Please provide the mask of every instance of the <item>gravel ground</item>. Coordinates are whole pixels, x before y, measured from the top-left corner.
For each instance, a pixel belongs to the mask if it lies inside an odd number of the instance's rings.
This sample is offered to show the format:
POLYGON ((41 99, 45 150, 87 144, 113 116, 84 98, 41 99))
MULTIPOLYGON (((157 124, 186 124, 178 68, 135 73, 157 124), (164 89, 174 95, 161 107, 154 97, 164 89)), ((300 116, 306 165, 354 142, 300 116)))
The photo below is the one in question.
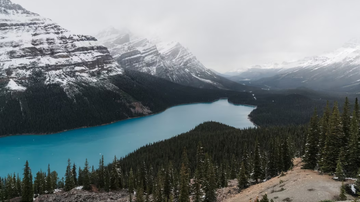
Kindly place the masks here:
MULTIPOLYGON (((261 196, 267 193, 269 199, 272 199, 276 202, 318 202, 322 200, 335 200, 340 193, 341 182, 333 180, 331 176, 325 175, 320 175, 315 171, 301 169, 301 159, 295 159, 294 163, 295 167, 284 176, 273 178, 263 183, 252 186, 235 195, 231 194, 218 198, 218 201, 231 202, 247 202, 252 201, 258 197, 261 199, 261 196)), ((229 190, 236 189, 236 187, 230 187, 229 190)), ((348 200, 352 197, 348 196, 348 200)), ((224 190, 225 193, 229 191, 224 190)), ((345 183, 351 183, 349 181, 345 183)))

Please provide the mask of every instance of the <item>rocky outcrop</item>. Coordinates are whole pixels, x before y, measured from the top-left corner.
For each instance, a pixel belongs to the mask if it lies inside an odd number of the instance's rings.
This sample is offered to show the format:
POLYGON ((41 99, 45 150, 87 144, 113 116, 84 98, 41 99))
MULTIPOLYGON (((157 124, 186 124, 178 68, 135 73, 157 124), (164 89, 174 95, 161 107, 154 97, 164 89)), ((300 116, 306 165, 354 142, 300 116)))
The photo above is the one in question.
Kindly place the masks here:
POLYGON ((129 200, 129 196, 127 192, 126 191, 106 192, 98 193, 81 190, 74 189, 68 192, 59 192, 54 194, 42 195, 38 196, 35 200, 35 202, 71 202, 75 201, 80 202, 125 202, 129 200))

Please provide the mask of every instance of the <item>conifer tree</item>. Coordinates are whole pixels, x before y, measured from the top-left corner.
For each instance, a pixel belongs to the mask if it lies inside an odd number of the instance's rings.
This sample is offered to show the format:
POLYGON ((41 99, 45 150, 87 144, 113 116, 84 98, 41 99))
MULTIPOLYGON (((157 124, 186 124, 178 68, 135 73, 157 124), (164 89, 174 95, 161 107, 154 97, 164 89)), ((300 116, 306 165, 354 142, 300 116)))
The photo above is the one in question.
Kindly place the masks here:
POLYGON ((83 179, 83 189, 86 190, 91 190, 90 180, 90 176, 89 169, 88 161, 86 158, 84 169, 82 173, 83 179))
POLYGON ((75 163, 73 163, 72 172, 73 179, 75 187, 77 184, 78 186, 78 181, 77 176, 76 167, 75 163))
POLYGON ((102 158, 99 161, 98 177, 98 184, 99 188, 104 188, 105 176, 104 177, 105 173, 104 162, 104 157, 102 154, 102 158))
POLYGON ((165 198, 167 200, 171 199, 170 198, 171 192, 171 178, 169 169, 169 165, 166 169, 164 175, 165 173, 164 180, 164 192, 163 190, 165 198))
POLYGON ((190 170, 189 161, 187 156, 187 152, 186 149, 184 149, 182 155, 182 164, 184 164, 185 169, 186 167, 185 176, 189 177, 188 178, 187 181, 190 182, 190 170))
POLYGON ((110 174, 108 169, 106 169, 108 168, 104 169, 105 174, 104 177, 104 189, 107 193, 108 192, 110 191, 110 174))
POLYGON ((98 180, 98 174, 95 170, 93 165, 91 168, 90 177, 90 183, 93 184, 97 184, 98 180))
POLYGON ((199 142, 197 147, 196 160, 196 165, 198 172, 198 177, 200 181, 202 181, 204 177, 205 173, 204 172, 205 168, 204 166, 205 156, 201 142, 199 142))
POLYGON ((248 183, 248 179, 246 175, 246 171, 245 169, 244 162, 242 162, 240 172, 238 178, 238 184, 239 192, 245 188, 246 188, 248 183))
POLYGON ((260 178, 262 179, 266 179, 267 177, 267 170, 268 158, 266 153, 264 152, 262 152, 261 157, 262 157, 261 160, 261 166, 262 174, 260 178))
POLYGON ((342 185, 340 189, 340 193, 339 198, 341 200, 347 200, 347 198, 345 194, 345 187, 343 182, 342 185))
POLYGON ((283 156, 282 145, 280 140, 278 138, 276 141, 277 162, 277 165, 278 173, 281 173, 282 172, 284 167, 283 156))
POLYGON ((134 176, 132 168, 130 170, 128 184, 128 189, 130 196, 130 201, 132 201, 132 195, 134 192, 134 185, 135 187, 134 182, 134 176))
POLYGON ((249 155, 246 149, 244 149, 242 153, 243 153, 242 160, 243 164, 244 162, 245 172, 246 176, 249 176, 250 175, 249 171, 251 171, 249 164, 249 159, 250 161, 249 155))
POLYGON ((336 169, 336 164, 333 162, 337 162, 337 159, 340 152, 340 146, 341 148, 340 142, 344 135, 343 134, 343 130, 342 123, 340 118, 339 111, 336 103, 335 102, 334 106, 329 125, 330 125, 330 131, 328 135, 327 136, 324 150, 322 166, 322 170, 325 172, 334 172, 336 169))
POLYGON ((25 202, 32 202, 33 200, 33 191, 32 180, 31 169, 30 169, 28 161, 27 160, 25 166, 24 170, 23 179, 23 185, 22 198, 21 200, 25 202))
POLYGON ((344 181, 345 179, 345 174, 343 168, 343 163, 345 159, 344 158, 344 151, 342 148, 337 161, 336 174, 336 178, 337 176, 339 181, 344 181))
POLYGON ((355 100, 354 108, 355 116, 359 123, 360 119, 360 111, 358 99, 357 97, 355 100))
POLYGON ((140 186, 138 186, 138 188, 136 192, 136 202, 144 202, 144 196, 143 187, 142 189, 143 185, 140 186))
POLYGON ((317 111, 315 110, 314 114, 311 119, 310 121, 310 125, 307 136, 307 141, 305 147, 305 154, 303 160, 305 164, 304 163, 304 168, 307 169, 313 169, 316 167, 318 158, 319 148, 320 128, 319 130, 317 111))
POLYGON ((70 159, 68 159, 68 164, 65 174, 65 185, 64 189, 65 191, 69 191, 75 187, 74 180, 73 175, 72 177, 72 172, 70 159))
POLYGON ((154 186, 153 201, 154 202, 161 202, 165 200, 165 197, 164 199, 162 190, 163 188, 162 181, 162 177, 161 170, 159 170, 157 176, 156 181, 154 186))
POLYGON ((6 180, 5 193, 6 191, 6 199, 10 200, 11 199, 13 198, 15 194, 15 190, 13 190, 13 180, 11 175, 9 174, 8 173, 6 180))
POLYGON ((321 122, 320 127, 320 132, 319 145, 318 162, 320 170, 322 170, 324 159, 325 151, 325 147, 327 136, 329 135, 330 127, 329 125, 331 112, 330 113, 329 101, 327 101, 326 107, 325 107, 323 115, 320 122, 321 122))
POLYGON ((46 189, 47 193, 51 193, 53 192, 53 188, 52 185, 53 185, 51 177, 50 164, 48 164, 48 173, 46 179, 46 189))
POLYGON ((351 121, 351 127, 350 134, 349 147, 348 151, 347 156, 348 161, 347 168, 348 173, 352 176, 355 176, 357 172, 358 166, 359 164, 360 166, 360 160, 359 152, 360 148, 359 133, 359 123, 356 117, 356 113, 354 110, 353 115, 351 121))
POLYGON ((79 186, 83 186, 83 176, 82 172, 83 172, 80 166, 79 165, 78 172, 78 184, 79 186))
POLYGON ((45 173, 41 172, 43 171, 41 169, 40 171, 36 173, 36 176, 34 182, 34 193, 37 194, 44 194, 45 192, 45 173))
POLYGON ((214 167, 209 156, 206 153, 205 157, 206 173, 206 177, 204 181, 204 189, 205 195, 204 202, 215 202, 216 200, 216 192, 215 194, 216 188, 216 183, 214 167))
POLYGON ((182 163, 181 169, 180 172, 180 189, 179 202, 189 202, 189 182, 188 169, 189 168, 185 167, 185 163, 182 163))
MULTIPOLYGON (((234 154, 232 154, 231 159, 231 168, 230 166, 231 170, 230 168, 231 174, 230 172, 231 179, 236 179, 237 175, 238 170, 237 172, 238 165, 234 154)), ((264 172, 263 173, 264 175, 264 172)))
POLYGON ((52 171, 51 173, 52 187, 54 189, 58 188, 57 187, 58 181, 58 173, 56 171, 52 171))
MULTIPOLYGON (((268 175, 269 177, 273 177, 277 176, 278 172, 277 163, 278 160, 276 147, 275 145, 275 141, 272 141, 270 144, 269 154, 269 158, 267 167, 268 171, 268 175)), ((246 169, 245 165, 244 168, 245 169, 246 169)), ((246 173, 245 174, 246 176, 246 173)))
POLYGON ((342 147, 346 148, 347 151, 348 149, 348 143, 351 133, 351 127, 350 110, 350 106, 348 98, 346 97, 343 109, 342 118, 341 116, 342 121, 343 131, 342 137, 340 137, 340 143, 342 147))
POLYGON ((290 154, 290 150, 289 146, 288 141, 289 140, 285 139, 282 145, 282 150, 283 166, 283 170, 281 171, 287 171, 292 168, 293 165, 292 160, 292 155, 290 154))
MULTIPOLYGON (((19 174, 17 174, 16 185, 17 188, 16 188, 18 192, 18 196, 21 196, 22 194, 22 189, 21 180, 19 176, 19 174)), ((1 183, 1 178, 0 180, 0 185, 1 183)), ((0 188, 1 190, 1 185, 0 188)))
POLYGON ((226 167, 222 165, 220 168, 220 176, 221 174, 220 179, 220 187, 227 187, 228 185, 228 181, 227 176, 226 169, 223 168, 226 167))
POLYGON ((260 148, 259 148, 260 146, 257 140, 255 144, 254 159, 254 166, 252 178, 254 179, 257 184, 258 182, 258 181, 261 176, 263 171, 261 170, 262 166, 261 168, 261 163, 260 148))
POLYGON ((201 188, 201 183, 199 178, 200 176, 199 171, 197 168, 195 172, 195 177, 193 185, 193 191, 194 193, 193 198, 193 202, 201 202, 201 198, 203 194, 203 192, 201 188))
POLYGON ((111 175, 111 189, 113 190, 117 190, 119 187, 120 181, 119 183, 119 178, 118 174, 117 165, 116 156, 115 156, 112 164, 111 175))

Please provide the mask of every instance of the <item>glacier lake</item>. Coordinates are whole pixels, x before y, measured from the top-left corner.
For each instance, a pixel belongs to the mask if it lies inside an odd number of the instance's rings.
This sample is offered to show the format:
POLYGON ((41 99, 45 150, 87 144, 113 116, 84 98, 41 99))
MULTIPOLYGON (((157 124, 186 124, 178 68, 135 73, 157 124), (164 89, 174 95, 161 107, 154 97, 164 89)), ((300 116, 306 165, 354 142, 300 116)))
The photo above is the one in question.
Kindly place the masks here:
POLYGON ((46 172, 49 163, 52 171, 55 170, 59 173, 59 179, 64 176, 68 158, 79 167, 83 167, 87 157, 90 166, 94 165, 97 169, 102 154, 106 164, 112 162, 115 156, 122 157, 147 144, 170 138, 177 135, 188 131, 200 124, 207 121, 217 121, 238 128, 243 128, 254 127, 254 124, 247 117, 255 107, 231 104, 226 99, 222 99, 212 103, 189 104, 177 106, 170 108, 165 111, 158 114, 137 118, 120 121, 109 125, 78 129, 50 135, 28 135, 12 136, 0 138, 0 157, 1 161, 0 170, 0 176, 4 178, 7 174, 14 173, 19 173, 21 177, 26 160, 28 160, 34 177, 36 172, 41 171, 46 172))

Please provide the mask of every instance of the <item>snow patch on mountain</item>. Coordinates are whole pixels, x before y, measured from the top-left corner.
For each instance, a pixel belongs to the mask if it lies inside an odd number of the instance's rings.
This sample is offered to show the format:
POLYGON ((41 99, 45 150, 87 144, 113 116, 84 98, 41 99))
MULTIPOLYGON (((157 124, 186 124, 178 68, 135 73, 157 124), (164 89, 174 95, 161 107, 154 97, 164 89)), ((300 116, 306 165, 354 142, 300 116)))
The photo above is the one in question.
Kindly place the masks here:
POLYGON ((25 91, 26 89, 26 88, 18 84, 12 79, 10 79, 10 80, 6 87, 4 87, 12 91, 25 91))

